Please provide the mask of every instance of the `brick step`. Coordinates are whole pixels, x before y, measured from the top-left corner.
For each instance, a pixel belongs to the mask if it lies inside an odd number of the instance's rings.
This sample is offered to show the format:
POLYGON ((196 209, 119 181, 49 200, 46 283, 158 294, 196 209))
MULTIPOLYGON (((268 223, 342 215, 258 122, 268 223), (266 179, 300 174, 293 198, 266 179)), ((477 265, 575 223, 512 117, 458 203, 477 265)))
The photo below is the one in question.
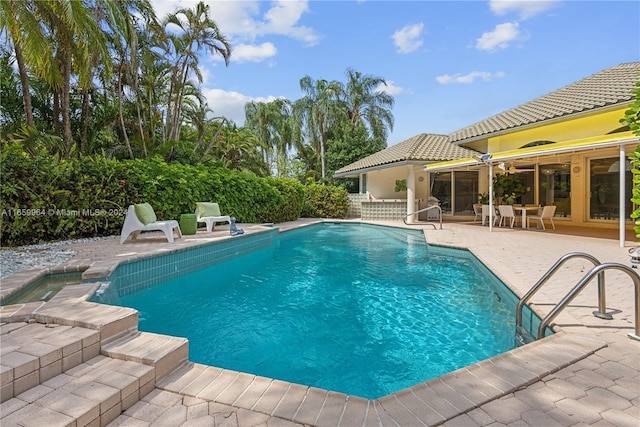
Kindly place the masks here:
POLYGON ((145 332, 135 331, 102 346, 101 353, 106 356, 116 359, 131 361, 154 366, 156 378, 160 379, 177 368, 188 361, 188 339, 145 332))
POLYGON ((87 361, 34 387, 29 389, 2 403, 0 424, 4 427, 15 426, 46 426, 50 427, 65 426, 73 427, 92 426, 105 426, 155 388, 155 371, 153 366, 98 355, 87 361))
POLYGON ((2 345, 0 349, 0 381, 1 387, 0 402, 4 402, 42 383, 99 355, 100 350, 99 331, 74 326, 48 325, 40 323, 17 322, 13 323, 3 323, 0 327, 2 345))
POLYGON ((33 313, 33 318, 40 323, 60 324, 98 330, 100 334, 100 340, 103 345, 108 342, 119 338, 132 331, 138 330, 138 312, 134 309, 83 301, 79 302, 75 300, 58 300, 54 299, 33 313))

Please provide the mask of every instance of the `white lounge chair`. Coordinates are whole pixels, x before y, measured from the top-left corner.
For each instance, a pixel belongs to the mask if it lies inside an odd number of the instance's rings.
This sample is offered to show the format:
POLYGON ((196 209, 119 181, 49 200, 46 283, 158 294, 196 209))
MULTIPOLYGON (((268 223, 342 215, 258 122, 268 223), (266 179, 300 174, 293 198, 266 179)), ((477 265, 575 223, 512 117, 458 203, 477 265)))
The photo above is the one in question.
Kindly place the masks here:
POLYGON ((195 211, 196 217, 196 222, 205 222, 206 226, 207 232, 212 232, 215 227, 215 223, 220 222, 226 222, 231 223, 230 216, 225 216, 221 215, 220 209, 218 203, 201 202, 197 202, 195 211))
POLYGON ((555 214, 556 209, 556 205, 547 205, 542 208, 542 212, 537 215, 531 215, 527 216, 527 226, 529 229, 529 224, 532 219, 537 221, 537 228, 541 228, 546 231, 544 220, 547 219, 551 222, 553 228, 555 231, 555 225, 553 221, 553 218, 555 214))
POLYGON ((178 237, 183 237, 177 220, 173 220, 161 221, 157 221, 155 213, 152 207, 147 203, 143 203, 129 206, 121 233, 120 244, 123 244, 130 235, 133 241, 143 231, 163 231, 170 243, 174 243, 174 229, 177 230, 178 237))

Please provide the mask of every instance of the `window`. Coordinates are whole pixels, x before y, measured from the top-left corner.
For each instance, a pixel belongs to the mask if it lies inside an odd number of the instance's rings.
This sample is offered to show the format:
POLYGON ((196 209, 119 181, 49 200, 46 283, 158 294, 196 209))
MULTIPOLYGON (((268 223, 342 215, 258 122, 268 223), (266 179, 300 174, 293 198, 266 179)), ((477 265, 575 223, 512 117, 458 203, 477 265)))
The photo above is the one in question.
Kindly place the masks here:
MULTIPOLYGON (((619 159, 615 158, 597 159, 592 159, 589 164, 590 168, 589 197, 589 218, 594 219, 615 220, 619 219, 619 194, 620 190, 619 179, 620 164, 619 159)), ((630 201, 632 194, 632 176, 630 163, 626 160, 625 165, 625 200, 625 218, 629 218, 633 208, 632 204, 630 201)))
POLYGON ((440 204, 443 214, 452 214, 452 209, 451 203, 452 187, 451 182, 452 174, 451 172, 435 172, 430 175, 430 196, 437 198, 440 204))
POLYGON ((560 164, 546 164, 540 166, 539 191, 539 201, 542 206, 552 205, 556 205, 556 217, 571 217, 571 178, 570 163, 562 163, 560 164))
POLYGON ((478 172, 474 171, 465 172, 461 171, 459 172, 454 172, 455 198, 455 214, 464 215, 473 215, 473 204, 478 202, 478 172))
POLYGON ((521 148, 525 148, 543 145, 554 144, 555 142, 556 141, 542 140, 538 140, 540 141, 536 141, 530 142, 520 147, 521 148))
POLYGON ((519 167, 520 172, 516 174, 519 180, 525 188, 525 193, 515 202, 529 205, 535 204, 535 165, 526 165, 519 167))

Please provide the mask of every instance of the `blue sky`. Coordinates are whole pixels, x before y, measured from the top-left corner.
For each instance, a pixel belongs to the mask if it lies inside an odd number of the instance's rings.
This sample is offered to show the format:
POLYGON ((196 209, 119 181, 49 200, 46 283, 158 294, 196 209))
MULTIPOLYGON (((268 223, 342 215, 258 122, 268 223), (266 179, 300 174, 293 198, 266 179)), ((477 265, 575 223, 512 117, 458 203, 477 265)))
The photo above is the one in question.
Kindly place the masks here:
MULTIPOLYGON (((233 48, 230 64, 227 68, 219 57, 203 54, 200 65, 204 75, 202 87, 215 116, 226 116, 240 125, 244 124, 244 103, 251 101, 269 101, 282 96, 294 101, 302 97, 298 81, 306 75, 316 79, 346 81, 346 68, 384 78, 388 85, 384 89, 394 96, 394 127, 388 140, 389 146, 423 132, 446 134, 565 86, 614 65, 640 60, 640 1, 554 1, 550 0, 466 1, 254 1, 243 0, 227 1, 207 0, 211 15, 233 48)), ((196 0, 151 0, 160 19, 180 7, 194 7, 196 0)))

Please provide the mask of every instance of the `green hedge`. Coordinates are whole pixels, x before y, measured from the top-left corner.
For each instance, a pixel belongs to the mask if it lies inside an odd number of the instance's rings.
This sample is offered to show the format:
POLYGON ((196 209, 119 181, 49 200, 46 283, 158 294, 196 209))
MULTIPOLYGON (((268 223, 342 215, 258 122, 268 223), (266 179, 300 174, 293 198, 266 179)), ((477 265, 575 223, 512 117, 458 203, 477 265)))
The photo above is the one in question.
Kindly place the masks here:
POLYGON ((317 218, 343 218, 347 215, 349 204, 348 193, 345 189, 340 187, 311 184, 305 188, 305 196, 304 207, 302 213, 302 217, 317 218))
POLYGON ((347 207, 347 192, 337 187, 312 186, 305 187, 294 179, 260 178, 250 174, 202 165, 193 166, 174 163, 168 164, 160 159, 118 161, 100 157, 58 161, 47 157, 32 158, 13 147, 5 147, 0 154, 0 172, 2 181, 0 231, 1 246, 11 246, 40 243, 74 238, 119 235, 128 205, 148 201, 154 208, 159 219, 179 219, 180 214, 193 212, 197 201, 214 201, 219 203, 223 214, 235 216, 239 223, 275 223, 294 220, 302 215, 318 217, 345 217, 347 207))

